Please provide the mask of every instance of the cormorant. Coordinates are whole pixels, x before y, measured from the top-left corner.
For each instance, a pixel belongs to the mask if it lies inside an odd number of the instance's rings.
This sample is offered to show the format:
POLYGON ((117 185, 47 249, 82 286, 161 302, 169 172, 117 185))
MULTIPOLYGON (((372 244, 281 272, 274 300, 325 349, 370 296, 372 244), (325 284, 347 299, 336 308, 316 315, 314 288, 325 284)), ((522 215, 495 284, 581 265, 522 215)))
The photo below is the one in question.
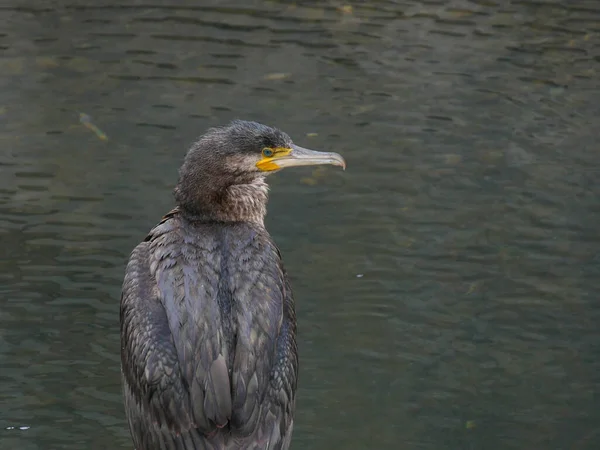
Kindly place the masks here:
POLYGON ((122 377, 126 414, 136 450, 264 449, 283 450, 289 447, 293 426, 298 366, 295 307, 289 282, 277 247, 264 226, 268 194, 265 176, 286 167, 325 164, 346 167, 340 154, 319 152, 296 146, 285 132, 255 122, 235 121, 227 126, 209 129, 189 150, 182 165, 174 193, 177 204, 131 253, 123 284, 120 308, 122 377))

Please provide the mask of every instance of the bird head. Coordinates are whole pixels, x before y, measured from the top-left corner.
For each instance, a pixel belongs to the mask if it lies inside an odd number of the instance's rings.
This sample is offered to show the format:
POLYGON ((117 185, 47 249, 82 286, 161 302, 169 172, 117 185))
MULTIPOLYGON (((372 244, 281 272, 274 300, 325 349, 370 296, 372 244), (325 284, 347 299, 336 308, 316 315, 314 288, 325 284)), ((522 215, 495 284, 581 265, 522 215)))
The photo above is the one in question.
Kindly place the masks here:
POLYGON ((262 177, 288 167, 328 164, 340 166, 345 168, 345 161, 339 154, 335 153, 310 150, 296 145, 287 134, 278 129, 254 122, 237 120, 232 122, 228 126, 210 129, 197 141, 188 154, 187 160, 197 167, 200 164, 214 174, 220 174, 224 176, 238 176, 242 178, 255 177, 262 177))
POLYGON ((258 202, 262 204, 266 202, 266 186, 263 181, 266 176, 288 167, 329 164, 345 168, 345 160, 337 153, 310 150, 296 145, 287 134, 278 129, 254 122, 237 120, 226 126, 209 129, 189 150, 180 171, 179 183, 174 191, 179 204, 195 210, 215 208, 218 202, 222 205, 235 203, 234 198, 237 194, 238 204, 245 202, 250 206, 253 188, 255 196, 252 200, 256 204, 258 197, 265 199, 258 202), (241 197, 242 186, 247 196, 241 197), (230 189, 237 187, 235 192, 230 189))

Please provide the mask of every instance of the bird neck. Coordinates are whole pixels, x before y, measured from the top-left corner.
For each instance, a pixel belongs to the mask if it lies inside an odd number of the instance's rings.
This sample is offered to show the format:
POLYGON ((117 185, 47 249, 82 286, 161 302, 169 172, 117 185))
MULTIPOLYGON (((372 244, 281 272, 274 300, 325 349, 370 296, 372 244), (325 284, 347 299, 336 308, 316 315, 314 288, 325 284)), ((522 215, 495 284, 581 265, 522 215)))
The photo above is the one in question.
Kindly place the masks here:
POLYGON ((204 185, 198 187, 191 193, 179 183, 175 189, 175 197, 181 209, 196 220, 224 222, 250 222, 264 226, 264 221, 268 199, 268 185, 263 178, 256 178, 244 184, 234 184, 226 186, 204 185))

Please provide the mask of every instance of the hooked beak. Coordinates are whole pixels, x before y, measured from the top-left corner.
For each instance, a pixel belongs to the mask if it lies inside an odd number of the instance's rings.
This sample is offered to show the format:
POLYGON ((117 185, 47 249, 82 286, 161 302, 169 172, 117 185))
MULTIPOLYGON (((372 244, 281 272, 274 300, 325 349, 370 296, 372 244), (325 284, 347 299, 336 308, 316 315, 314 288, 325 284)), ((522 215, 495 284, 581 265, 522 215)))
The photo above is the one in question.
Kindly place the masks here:
POLYGON ((290 167, 302 166, 323 165, 328 164, 342 167, 345 171, 346 164, 344 159, 340 154, 332 152, 322 152, 308 149, 292 144, 291 147, 291 151, 280 156, 275 156, 272 161, 280 169, 290 167))

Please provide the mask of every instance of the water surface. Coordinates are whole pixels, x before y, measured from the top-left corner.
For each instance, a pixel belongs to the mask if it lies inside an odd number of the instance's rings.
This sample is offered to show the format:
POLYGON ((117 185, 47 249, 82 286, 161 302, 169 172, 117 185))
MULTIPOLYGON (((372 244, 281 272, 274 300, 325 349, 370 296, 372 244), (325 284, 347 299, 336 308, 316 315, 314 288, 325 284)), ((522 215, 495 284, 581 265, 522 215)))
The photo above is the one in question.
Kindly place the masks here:
POLYGON ((600 274, 598 130, 600 126, 600 7, 595 1, 401 1, 345 2, 97 1, 23 1, 0 5, 0 413, 0 449, 131 449, 120 393, 118 307, 124 265, 131 249, 173 204, 171 192, 186 147, 207 128, 241 117, 279 126, 303 146, 343 153, 349 163, 346 173, 332 168, 290 170, 273 176, 268 226, 282 250, 297 298, 301 365, 294 449, 596 449, 600 447, 600 303, 600 274))

